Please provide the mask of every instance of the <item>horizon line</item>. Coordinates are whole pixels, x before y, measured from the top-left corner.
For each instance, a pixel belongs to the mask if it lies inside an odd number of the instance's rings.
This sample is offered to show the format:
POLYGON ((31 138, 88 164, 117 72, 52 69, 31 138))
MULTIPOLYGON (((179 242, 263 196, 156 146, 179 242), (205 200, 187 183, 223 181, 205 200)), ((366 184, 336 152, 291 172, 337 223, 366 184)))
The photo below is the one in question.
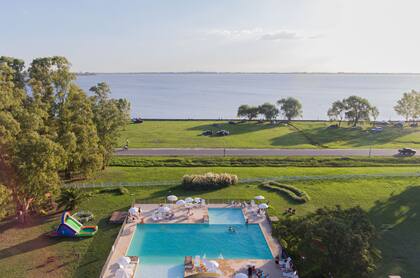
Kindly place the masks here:
POLYGON ((407 74, 414 75, 420 75, 420 72, 307 72, 303 71, 289 72, 251 72, 243 71, 245 72, 239 71, 150 71, 128 72, 103 72, 97 71, 99 72, 89 71, 78 71, 74 74, 81 75, 106 74, 372 74, 372 75, 376 74, 403 75, 407 74))

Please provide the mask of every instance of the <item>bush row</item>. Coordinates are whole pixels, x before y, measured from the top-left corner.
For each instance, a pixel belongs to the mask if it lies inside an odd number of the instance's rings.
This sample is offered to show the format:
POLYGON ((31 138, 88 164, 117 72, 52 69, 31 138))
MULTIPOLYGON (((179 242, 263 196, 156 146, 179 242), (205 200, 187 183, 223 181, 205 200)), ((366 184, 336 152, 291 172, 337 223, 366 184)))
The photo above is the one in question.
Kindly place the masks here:
POLYGON ((418 166, 420 163, 420 157, 404 158, 382 157, 369 158, 365 157, 354 157, 350 158, 340 157, 301 157, 297 158, 289 157, 245 157, 203 158, 199 157, 195 158, 168 158, 160 157, 154 158, 132 157, 113 157, 110 162, 109 166, 130 167, 243 167, 247 166, 252 167, 288 166, 307 167, 374 167, 387 166, 391 167, 396 166, 418 166))
POLYGON ((309 201, 310 199, 309 195, 306 192, 299 189, 298 188, 291 185, 283 184, 277 182, 271 181, 270 182, 266 182, 262 183, 262 186, 269 189, 276 191, 284 195, 290 199, 297 202, 301 203, 305 203, 309 201))
POLYGON ((238 183, 238 176, 226 173, 219 174, 210 172, 205 174, 199 175, 198 174, 194 175, 184 175, 182 179, 182 184, 185 188, 190 189, 206 189, 224 187, 238 183))

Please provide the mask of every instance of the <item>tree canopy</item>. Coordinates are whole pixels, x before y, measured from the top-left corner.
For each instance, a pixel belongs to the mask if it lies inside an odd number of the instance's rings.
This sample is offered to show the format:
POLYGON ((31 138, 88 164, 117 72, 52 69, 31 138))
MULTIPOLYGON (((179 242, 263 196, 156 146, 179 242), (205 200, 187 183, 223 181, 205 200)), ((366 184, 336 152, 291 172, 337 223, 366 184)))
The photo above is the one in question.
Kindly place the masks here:
POLYGON ((279 112, 279 110, 273 104, 269 103, 264 103, 258 107, 259 114, 263 115, 265 119, 269 121, 273 120, 278 116, 279 112))
POLYGON ((366 212, 359 207, 344 209, 337 207, 335 209, 325 208, 319 209, 315 212, 301 218, 287 218, 274 226, 273 234, 279 238, 287 252, 293 257, 293 261, 299 272, 300 276, 305 277, 338 277, 342 278, 351 277, 370 277, 372 272, 375 268, 375 261, 380 258, 378 251, 374 246, 374 241, 377 237, 377 233, 366 212))
POLYGON ((330 109, 328 110, 327 114, 330 119, 330 120, 337 121, 338 121, 338 126, 341 126, 341 122, 344 120, 345 116, 346 107, 342 101, 335 101, 332 105, 330 109))
POLYGON ((283 98, 277 101, 277 104, 280 105, 280 110, 289 122, 290 121, 294 118, 302 116, 303 111, 302 110, 302 106, 298 99, 291 97, 287 97, 289 98, 283 98))
POLYGON ((402 99, 398 100, 397 105, 394 106, 394 110, 400 115, 404 117, 406 121, 412 120, 413 121, 417 120, 420 116, 420 92, 419 92, 412 90, 411 92, 405 93, 404 93, 402 99))
POLYGON ((238 109, 237 116, 240 117, 245 117, 249 119, 247 120, 251 120, 257 117, 259 112, 259 108, 254 106, 245 105, 241 105, 238 109))
POLYGON ((95 96, 91 98, 74 83, 75 76, 70 70, 70 64, 65 57, 56 56, 34 59, 25 74, 23 61, 15 58, 7 57, 0 57, 0 181, 10 192, 18 214, 23 220, 30 209, 35 209, 52 196, 56 196, 60 188, 63 172, 66 178, 71 178, 76 175, 84 179, 103 167, 112 153, 112 145, 118 137, 119 131, 126 124, 129 113, 129 103, 125 100, 113 100, 99 90, 106 91, 107 85, 102 82, 95 96), (102 115, 107 114, 111 119, 102 115))

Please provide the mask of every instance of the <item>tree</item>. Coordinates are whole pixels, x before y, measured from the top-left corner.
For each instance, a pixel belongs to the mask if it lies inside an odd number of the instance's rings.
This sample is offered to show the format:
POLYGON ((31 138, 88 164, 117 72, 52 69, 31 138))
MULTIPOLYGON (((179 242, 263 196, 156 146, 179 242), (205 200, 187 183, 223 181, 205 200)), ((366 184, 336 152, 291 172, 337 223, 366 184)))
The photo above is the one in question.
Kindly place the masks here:
POLYGON ((90 177, 95 171, 100 169, 102 165, 102 157, 100 153, 99 139, 93 117, 92 107, 88 97, 80 88, 72 84, 69 89, 67 98, 60 107, 59 114, 59 141, 66 151, 67 157, 67 163, 65 171, 67 179, 71 178, 74 173, 80 174, 84 177, 90 177))
POLYGON ((330 120, 337 121, 338 121, 338 125, 340 128, 342 121, 343 121, 345 117, 345 113, 346 109, 344 103, 341 101, 335 101, 330 108, 327 113, 330 119, 330 120))
POLYGON ((111 99, 109 98, 111 91, 109 87, 106 83, 102 82, 91 88, 90 89, 95 95, 90 98, 92 104, 93 118, 99 138, 99 143, 103 161, 102 168, 104 168, 108 163, 113 154, 117 139, 120 137, 120 134, 129 121, 130 113, 130 105, 128 101, 124 99, 111 99))
POLYGON ((259 114, 262 114, 268 122, 274 119, 278 116, 279 112, 279 110, 272 104, 268 103, 264 103, 264 104, 259 106, 258 108, 259 114))
POLYGON ((394 110, 400 115, 404 117, 406 121, 412 120, 413 122, 420 117, 420 92, 417 92, 413 90, 412 91, 408 93, 404 93, 402 98, 398 101, 396 106, 394 106, 394 110))
POLYGON ((76 209, 79 204, 86 199, 90 197, 90 194, 81 190, 82 189, 74 188, 67 188, 62 190, 58 199, 58 203, 59 207, 63 207, 66 210, 71 210, 76 209))
POLYGON ((350 96, 342 101, 345 107, 346 112, 345 113, 345 117, 349 120, 349 124, 352 124, 353 127, 357 126, 358 123, 363 120, 370 121, 372 114, 378 112, 377 108, 371 105, 367 99, 361 97, 355 96, 350 96))
POLYGON ((10 190, 5 186, 1 184, 0 185, 0 220, 6 216, 8 212, 7 209, 8 206, 10 202, 11 197, 10 190))
POLYGON ((18 206, 18 212, 20 211, 21 221, 24 222, 30 208, 32 206, 40 205, 46 198, 46 193, 57 193, 61 184, 61 180, 57 172, 63 167, 65 154, 63 148, 58 144, 54 142, 44 135, 40 135, 34 131, 29 133, 25 133, 18 137, 18 143, 14 154, 16 158, 12 161, 17 172, 19 186, 15 187, 18 206))
POLYGON ((359 207, 356 207, 344 210, 338 207, 334 209, 324 208, 301 218, 288 218, 273 226, 273 234, 278 237, 285 246, 286 251, 293 257, 294 264, 299 270, 300 276, 305 277, 338 277, 342 278, 351 277, 370 277, 375 267, 375 262, 379 257, 379 253, 374 247, 374 242, 377 237, 377 233, 366 212, 359 207))
POLYGON ((302 116, 302 106, 300 102, 296 99, 292 97, 287 97, 289 98, 283 98, 277 101, 277 104, 280 105, 280 109, 288 121, 290 121, 294 118, 301 116, 302 116))
POLYGON ((259 111, 258 107, 246 105, 241 105, 238 109, 237 117, 245 117, 249 119, 250 121, 255 118, 257 117, 259 111))
MULTIPOLYGON (((14 58, 1 56, 0 61, 0 183, 4 185, 10 193, 19 219, 24 222, 30 210, 37 210, 45 203, 57 195, 61 184, 61 174, 64 170, 69 178, 74 172, 87 177, 104 165, 102 147, 96 126, 95 114, 93 110, 97 108, 88 97, 74 82, 75 76, 70 70, 70 63, 63 57, 58 56, 34 59, 28 70, 29 79, 25 79, 24 66, 23 61, 14 58)), ((129 103, 124 100, 116 100, 108 99, 109 105, 121 113, 119 120, 128 115, 129 103)), ((109 136, 108 141, 116 140, 117 133, 110 129, 101 129, 102 138, 109 136)), ((110 109, 105 109, 102 114, 109 113, 113 117, 110 109)), ((105 119, 104 124, 109 121, 105 119)))

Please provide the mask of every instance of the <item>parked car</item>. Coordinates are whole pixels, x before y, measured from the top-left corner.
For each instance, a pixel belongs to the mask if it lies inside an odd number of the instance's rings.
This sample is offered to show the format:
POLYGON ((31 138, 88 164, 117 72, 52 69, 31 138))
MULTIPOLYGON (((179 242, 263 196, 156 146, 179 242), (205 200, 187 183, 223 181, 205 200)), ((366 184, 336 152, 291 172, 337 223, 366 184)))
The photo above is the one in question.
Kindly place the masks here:
POLYGON ((416 150, 415 149, 407 148, 403 148, 398 150, 399 154, 399 155, 404 156, 414 156, 416 154, 416 150))
POLYGON ((220 130, 216 132, 216 135, 219 136, 226 136, 230 134, 230 132, 226 130, 220 130))
POLYGON ((203 131, 201 135, 205 136, 209 136, 213 135, 213 131, 211 130, 205 130, 204 133, 203 131))
POLYGON ((228 124, 235 125, 238 123, 234 121, 229 121, 228 124))
POLYGON ((411 123, 410 126, 410 127, 414 128, 418 127, 418 123, 416 121, 415 123, 411 123))
POLYGON ((375 127, 370 130, 374 133, 378 133, 383 131, 383 127, 375 127))
POLYGON ((327 129, 338 129, 339 127, 339 125, 338 124, 334 124, 329 126, 328 125, 327 129))
POLYGON ((403 128, 404 126, 404 122, 397 122, 399 123, 395 123, 394 126, 395 127, 399 128, 403 128))
POLYGON ((143 123, 143 120, 140 118, 132 118, 132 122, 136 124, 141 123, 143 123))

